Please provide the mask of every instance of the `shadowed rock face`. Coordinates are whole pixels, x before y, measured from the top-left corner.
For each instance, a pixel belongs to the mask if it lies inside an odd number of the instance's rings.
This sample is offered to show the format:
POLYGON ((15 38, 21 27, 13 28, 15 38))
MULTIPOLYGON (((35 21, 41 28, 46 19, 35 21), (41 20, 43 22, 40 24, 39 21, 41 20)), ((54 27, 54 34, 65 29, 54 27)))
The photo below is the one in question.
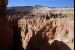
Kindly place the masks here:
POLYGON ((9 27, 8 21, 6 17, 5 10, 6 12, 6 0, 0 0, 0 50, 11 50, 12 48, 12 43, 13 35, 11 29, 9 27))
POLYGON ((21 19, 18 21, 18 25, 21 29, 22 27, 21 31, 21 35, 22 39, 21 38, 22 42, 22 45, 25 50, 73 50, 74 48, 74 44, 73 46, 74 42, 74 40, 73 33, 74 35, 73 29, 74 31, 74 24, 73 26, 74 22, 73 23, 74 20, 72 18, 68 17, 64 18, 51 18, 47 20, 46 19, 42 19, 42 21, 40 18, 32 19, 34 18, 28 19, 21 19), (71 27, 72 30, 70 30, 71 27))

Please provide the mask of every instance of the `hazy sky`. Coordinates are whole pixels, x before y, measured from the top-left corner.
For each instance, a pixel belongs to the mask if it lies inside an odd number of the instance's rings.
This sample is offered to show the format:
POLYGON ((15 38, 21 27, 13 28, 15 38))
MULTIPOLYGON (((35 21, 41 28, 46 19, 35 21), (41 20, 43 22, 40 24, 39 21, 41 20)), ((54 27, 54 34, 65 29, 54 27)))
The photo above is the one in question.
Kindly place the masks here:
POLYGON ((29 6, 40 5, 50 7, 73 7, 74 3, 74 0, 9 0, 8 3, 8 7, 17 6, 29 6))

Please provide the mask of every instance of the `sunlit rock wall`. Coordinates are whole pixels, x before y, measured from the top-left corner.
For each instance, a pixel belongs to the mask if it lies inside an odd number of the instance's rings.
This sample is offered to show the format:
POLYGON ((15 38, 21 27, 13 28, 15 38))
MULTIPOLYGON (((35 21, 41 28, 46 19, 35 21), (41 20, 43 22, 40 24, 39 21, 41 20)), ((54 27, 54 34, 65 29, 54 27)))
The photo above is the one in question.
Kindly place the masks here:
MULTIPOLYGON (((65 18, 57 18, 53 19, 55 18, 50 18, 49 20, 43 19, 41 20, 40 18, 32 19, 33 18, 29 19, 24 19, 24 18, 19 20, 18 23, 18 25, 21 29, 22 27, 21 34, 22 40, 21 38, 22 42, 22 45, 25 50, 28 50, 34 48, 36 49, 37 48, 41 50, 48 50, 46 49, 50 50, 52 48, 48 49, 47 46, 48 45, 44 43, 48 43, 49 45, 54 44, 52 43, 56 41, 54 40, 56 40, 60 41, 58 47, 56 47, 60 49, 58 50, 74 50, 74 21, 73 17, 67 17, 65 18), (64 48, 66 47, 62 45, 65 45, 60 43, 61 42, 62 42, 66 44, 70 49, 66 48, 64 48)), ((53 49, 51 50, 55 50, 57 49, 53 49)), ((54 47, 56 45, 55 43, 54 47)))

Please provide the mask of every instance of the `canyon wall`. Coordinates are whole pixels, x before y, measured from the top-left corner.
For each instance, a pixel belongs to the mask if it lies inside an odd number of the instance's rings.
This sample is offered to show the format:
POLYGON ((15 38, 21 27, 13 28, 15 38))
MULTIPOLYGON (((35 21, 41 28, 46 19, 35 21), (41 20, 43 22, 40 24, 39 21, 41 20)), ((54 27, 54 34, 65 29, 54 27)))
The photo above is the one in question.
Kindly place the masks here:
POLYGON ((37 9, 33 11, 34 12, 27 15, 23 14, 19 15, 12 15, 8 16, 9 25, 11 26, 8 26, 12 29, 13 33, 13 40, 14 44, 13 47, 17 50, 23 50, 21 49, 26 50, 74 50, 74 14, 73 9, 51 9, 52 10, 48 9, 50 10, 45 9, 45 10, 41 8, 40 10, 37 9))
POLYGON ((73 17, 68 17, 64 18, 51 18, 47 20, 48 19, 35 18, 34 20, 33 18, 29 19, 23 19, 25 18, 18 20, 18 25, 21 29, 21 36, 22 40, 21 38, 23 48, 26 50, 74 50, 74 21, 73 17))

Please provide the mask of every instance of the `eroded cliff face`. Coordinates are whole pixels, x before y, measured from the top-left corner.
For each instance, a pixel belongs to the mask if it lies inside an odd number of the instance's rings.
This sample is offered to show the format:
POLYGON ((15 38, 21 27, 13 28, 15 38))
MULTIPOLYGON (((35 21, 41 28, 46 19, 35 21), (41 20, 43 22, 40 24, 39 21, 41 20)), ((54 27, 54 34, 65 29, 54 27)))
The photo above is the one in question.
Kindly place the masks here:
MULTIPOLYGON (((23 13, 20 17, 20 15, 12 15, 8 17, 9 25, 11 26, 8 26, 12 29, 13 33, 13 48, 15 48, 17 50, 23 50, 21 49, 26 50, 74 50, 74 19, 73 15, 74 17, 73 10, 72 13, 67 14, 66 14, 60 12, 60 13, 55 12, 57 13, 53 13, 51 10, 51 13, 47 14, 49 13, 41 14, 42 12, 41 10, 41 13, 39 13, 40 11, 38 12, 39 14, 34 15, 36 14, 24 15, 23 13), (70 15, 72 16, 69 16, 70 15)), ((67 13, 67 11, 65 12, 67 13)))
POLYGON ((67 17, 63 18, 51 18, 47 20, 45 19, 35 18, 37 19, 30 18, 32 19, 23 19, 25 18, 18 20, 18 25, 21 29, 21 34, 22 40, 21 38, 23 48, 26 50, 74 50, 74 21, 73 17, 67 17))

